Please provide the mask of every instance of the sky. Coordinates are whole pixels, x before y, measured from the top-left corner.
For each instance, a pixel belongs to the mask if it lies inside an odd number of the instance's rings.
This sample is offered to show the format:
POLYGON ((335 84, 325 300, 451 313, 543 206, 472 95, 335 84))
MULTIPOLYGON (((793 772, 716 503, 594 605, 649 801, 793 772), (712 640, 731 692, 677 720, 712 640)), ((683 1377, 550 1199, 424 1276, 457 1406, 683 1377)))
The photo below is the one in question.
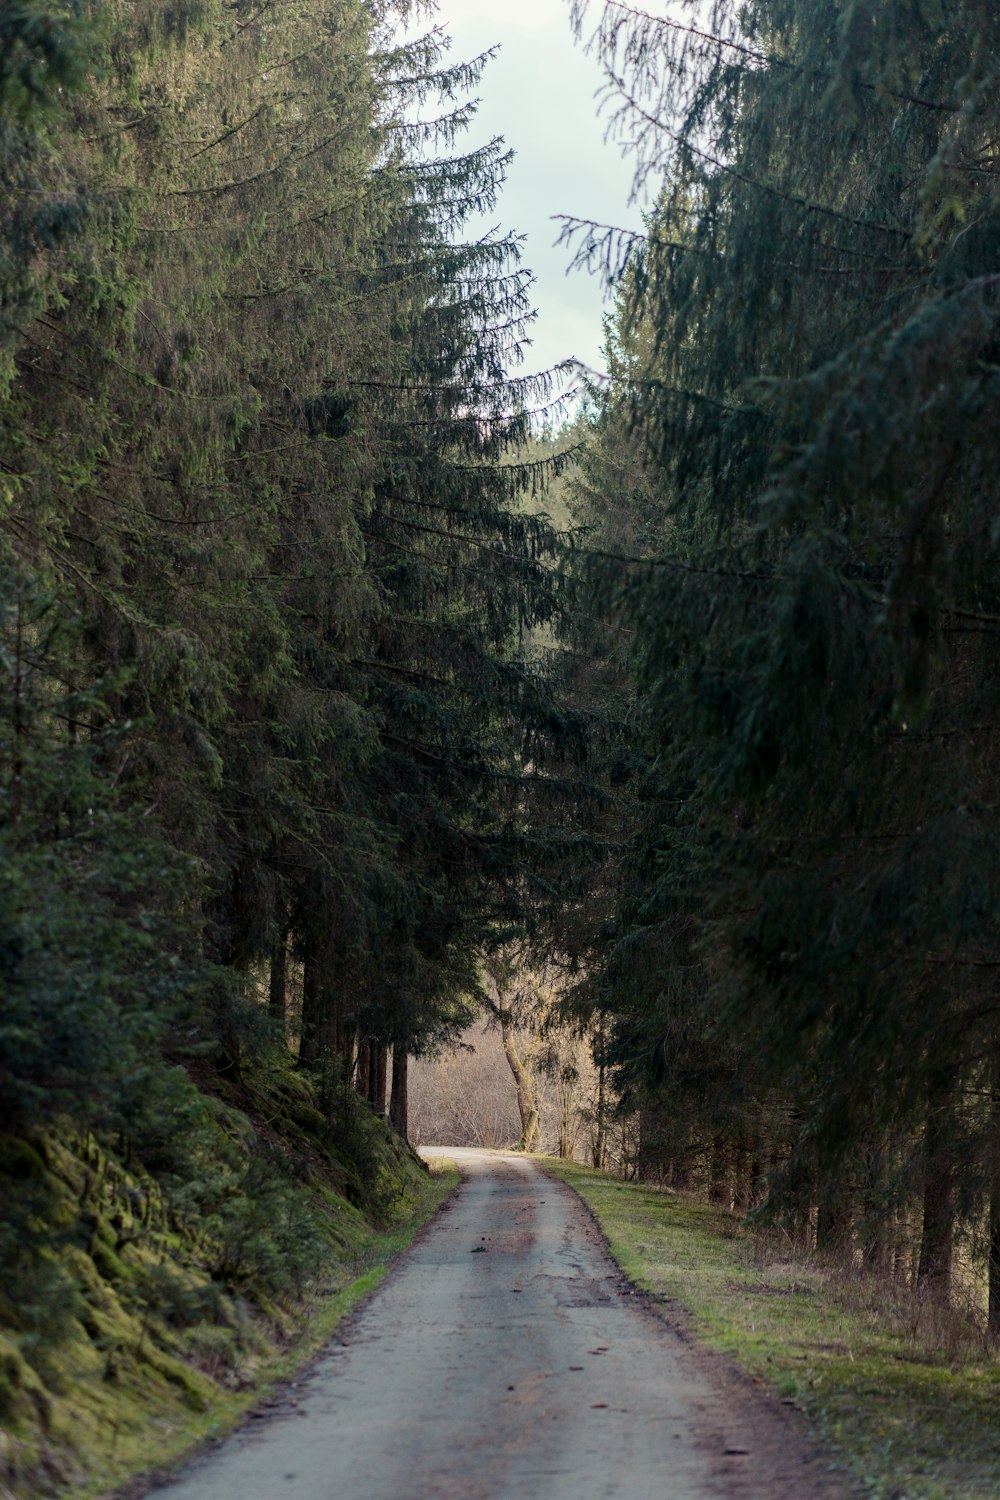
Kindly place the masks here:
POLYGON ((629 205, 631 167, 615 145, 604 143, 605 120, 599 117, 595 95, 602 83, 599 65, 576 41, 570 27, 568 0, 439 0, 436 19, 454 38, 449 60, 470 58, 499 43, 500 53, 485 71, 478 89, 480 108, 464 142, 469 149, 501 134, 515 153, 504 192, 485 227, 495 224, 527 236, 523 261, 538 277, 532 292, 539 314, 521 372, 546 369, 570 357, 600 369, 604 302, 598 278, 582 270, 567 274, 570 250, 552 247, 560 227, 551 216, 561 213, 640 228, 640 208, 629 205))

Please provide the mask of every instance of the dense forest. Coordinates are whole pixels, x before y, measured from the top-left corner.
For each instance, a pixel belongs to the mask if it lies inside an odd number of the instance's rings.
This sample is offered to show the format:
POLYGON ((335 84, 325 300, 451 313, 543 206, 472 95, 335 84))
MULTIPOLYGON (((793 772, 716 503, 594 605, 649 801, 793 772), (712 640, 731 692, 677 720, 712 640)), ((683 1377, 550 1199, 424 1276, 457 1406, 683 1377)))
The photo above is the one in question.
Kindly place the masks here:
POLYGON ((610 118, 656 202, 641 236, 593 223, 565 223, 575 254, 615 286, 607 380, 596 384, 576 511, 589 530, 590 625, 578 628, 606 669, 618 660, 626 701, 622 850, 615 855, 613 918, 599 920, 583 999, 611 1025, 607 1051, 628 1104, 644 1119, 644 1166, 723 1202, 783 1217, 807 1246, 842 1250, 928 1299, 962 1295, 1000 1328, 1000 887, 997 868, 998 386, 1000 16, 985 2, 907 5, 890 0, 768 0, 694 7, 686 17, 655 18, 611 1, 575 19, 604 61, 610 118))
MULTIPOLYGON (((558 706, 553 651, 536 643, 564 612, 554 530, 521 502, 560 461, 525 461, 520 449, 548 400, 549 379, 515 372, 531 310, 515 235, 463 238, 463 225, 496 199, 508 154, 498 139, 462 153, 468 95, 488 57, 451 63, 439 28, 400 44, 406 5, 147 0, 126 8, 54 2, 6 5, 0 14, 0 316, 2 649, 0 791, 0 1131, 0 1314, 5 1422, 44 1418, 69 1383, 59 1349, 92 1347, 106 1383, 141 1383, 150 1368, 198 1400, 179 1361, 198 1326, 224 1324, 240 1343, 240 1306, 294 1299, 351 1234, 352 1215, 391 1221, 415 1171, 381 1117, 406 1136, 407 1057, 452 1036, 474 1011, 480 954, 494 933, 537 925, 574 832, 562 773, 582 755, 580 716, 558 706)), ((60 1458, 45 1435, 2 1456, 12 1479, 60 1458)))
MULTIPOLYGON (((0 1419, 48 1423, 66 1340, 89 1340, 113 1383, 137 1316, 139 1351, 175 1386, 192 1327, 237 1327, 239 1298, 271 1312, 300 1293, 352 1215, 386 1223, 418 1170, 406 1155, 407 1059, 449 1044, 471 1020, 545 972, 552 1018, 593 1038, 595 1066, 639 1131, 635 1170, 787 1224, 805 1249, 836 1250, 932 1299, 968 1292, 1000 1331, 1000 959, 998 441, 1000 18, 988 0, 714 0, 659 18, 609 0, 572 9, 578 38, 603 60, 607 117, 651 203, 643 233, 566 220, 567 255, 608 282, 607 375, 587 374, 583 408, 559 409, 550 375, 520 373, 533 313, 516 235, 465 233, 503 185, 505 143, 465 144, 470 92, 490 57, 453 61, 441 28, 418 29, 406 0, 17 1, 0 9, 0 1419)), ((65 1463, 42 1438, 0 1454, 10 1479, 65 1463)))

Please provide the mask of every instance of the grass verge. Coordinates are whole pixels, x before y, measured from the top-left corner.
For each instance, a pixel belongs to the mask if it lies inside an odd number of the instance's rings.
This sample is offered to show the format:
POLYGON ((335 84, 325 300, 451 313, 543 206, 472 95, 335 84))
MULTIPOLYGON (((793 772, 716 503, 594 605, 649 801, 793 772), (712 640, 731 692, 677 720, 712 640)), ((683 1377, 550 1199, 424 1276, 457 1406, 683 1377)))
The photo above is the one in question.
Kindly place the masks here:
POLYGON ((670 1311, 687 1311, 699 1336, 806 1413, 829 1451, 839 1459, 861 1493, 873 1500, 995 1500, 1000 1493, 1000 1366, 987 1349, 928 1325, 926 1308, 896 1299, 876 1282, 812 1258, 800 1260, 778 1234, 751 1229, 723 1210, 639 1184, 624 1183, 580 1165, 546 1159, 543 1167, 576 1190, 593 1212, 619 1265, 633 1283, 668 1303, 670 1311))

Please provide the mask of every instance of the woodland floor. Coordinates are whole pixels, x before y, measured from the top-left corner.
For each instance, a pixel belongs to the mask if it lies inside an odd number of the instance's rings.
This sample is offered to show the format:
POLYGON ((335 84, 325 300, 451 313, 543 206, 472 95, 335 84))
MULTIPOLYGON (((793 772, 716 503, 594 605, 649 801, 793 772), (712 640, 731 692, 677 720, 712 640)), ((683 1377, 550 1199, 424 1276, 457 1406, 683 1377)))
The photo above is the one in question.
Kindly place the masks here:
POLYGON ((522 1157, 447 1149, 466 1179, 371 1300, 341 1328, 325 1354, 257 1419, 156 1493, 157 1500, 326 1500, 334 1491, 340 1500, 584 1500, 644 1500, 665 1492, 677 1500, 825 1500, 844 1495, 826 1459, 809 1440, 800 1414, 760 1391, 722 1360, 707 1358, 658 1317, 610 1258, 600 1232, 577 1195, 522 1157))

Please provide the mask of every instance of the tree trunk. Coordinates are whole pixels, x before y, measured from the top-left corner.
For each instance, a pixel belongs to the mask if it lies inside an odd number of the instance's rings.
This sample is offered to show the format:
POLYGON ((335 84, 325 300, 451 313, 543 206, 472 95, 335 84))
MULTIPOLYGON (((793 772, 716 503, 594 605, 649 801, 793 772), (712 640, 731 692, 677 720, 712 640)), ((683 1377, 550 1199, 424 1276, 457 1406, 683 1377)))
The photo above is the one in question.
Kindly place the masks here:
POLYGON ((991 1095, 991 1176, 989 1218, 988 1311, 988 1327, 991 1334, 1000 1335, 1000 1060, 994 1066, 994 1084, 991 1095))
POLYGON ((573 1142, 572 1137, 572 1112, 573 1104, 571 1092, 564 1080, 560 1080, 557 1093, 558 1111, 558 1156, 560 1160, 572 1159, 573 1142))
POLYGON ((319 1055, 319 1041, 321 1014, 321 1004, 319 990, 319 967, 314 947, 309 946, 303 958, 302 1012, 299 1051, 299 1060, 304 1063, 315 1062, 319 1055))
POLYGON ((722 1205, 727 1208, 731 1207, 732 1197, 729 1179, 728 1153, 725 1140, 718 1134, 713 1140, 710 1169, 709 1200, 713 1203, 722 1205))
POLYGON ((287 1022, 287 930, 282 928, 274 942, 271 955, 268 1008, 271 1016, 284 1033, 287 1022))
POLYGON ((884 1183, 886 1172, 886 1151, 884 1145, 876 1142, 870 1146, 866 1153, 864 1187, 862 1199, 862 1263, 866 1270, 884 1274, 889 1270, 891 1257, 890 1228, 884 1201, 885 1194, 884 1183))
POLYGON ((367 1038, 359 1041, 355 1073, 355 1086, 357 1091, 366 1101, 369 1097, 371 1044, 367 1038))
POLYGON ((764 1160, 759 1140, 755 1145, 750 1164, 750 1204, 753 1209, 763 1201, 765 1194, 765 1186, 764 1160))
POLYGON ((598 1067, 598 1084, 596 1130, 593 1142, 592 1162, 594 1167, 599 1170, 603 1170, 606 1152, 606 1071, 605 1066, 602 1062, 598 1067))
POLYGON ((318 945, 312 943, 306 951, 303 966, 303 989, 301 1034, 299 1052, 300 1062, 313 1063, 325 1057, 332 1057, 337 1050, 338 1032, 336 1012, 318 945))
POLYGON ((515 1081, 517 1102, 522 1128, 518 1149, 529 1153, 536 1149, 540 1133, 539 1115, 534 1096, 533 1083, 530 1070, 518 1053, 513 1034, 513 1029, 501 1013, 501 1033, 505 1055, 515 1081))
POLYGON ((692 1173, 689 1153, 686 1146, 680 1152, 672 1157, 669 1168, 669 1183, 677 1191, 685 1192, 690 1190, 692 1173))
POLYGON ((735 1165, 735 1183, 733 1197, 733 1206, 738 1213, 745 1214, 750 1207, 752 1191, 751 1158, 749 1148, 741 1143, 736 1152, 735 1165))
POLYGON ((372 1100, 375 1113, 381 1118, 385 1119, 387 1102, 388 1066, 388 1049, 383 1043, 375 1043, 375 1082, 372 1100))
POLYGON ((397 1044, 393 1049, 393 1062, 391 1095, 389 1111, 390 1124, 404 1139, 408 1139, 408 1056, 405 1048, 397 1044))
POLYGON ((664 1145, 659 1117, 655 1111, 645 1105, 638 1111, 638 1152, 637 1173, 639 1180, 649 1183, 655 1182, 662 1186, 668 1182, 671 1164, 664 1145))
POLYGON ((853 1227, 853 1216, 850 1197, 841 1186, 830 1186, 822 1195, 818 1209, 816 1233, 816 1246, 817 1250, 836 1251, 843 1250, 850 1241, 853 1227))
POLYGON ((950 1108, 931 1102, 925 1133, 923 1217, 917 1276, 918 1287, 935 1300, 945 1302, 949 1300, 954 1246, 955 1205, 954 1200, 954 1179, 949 1126, 951 1119, 950 1108))
POLYGON ((26 737, 23 676, 23 611, 21 598, 18 597, 16 608, 15 643, 15 666, 13 688, 13 746, 11 792, 11 818, 15 824, 20 820, 22 807, 22 788, 24 769, 24 746, 26 737))

